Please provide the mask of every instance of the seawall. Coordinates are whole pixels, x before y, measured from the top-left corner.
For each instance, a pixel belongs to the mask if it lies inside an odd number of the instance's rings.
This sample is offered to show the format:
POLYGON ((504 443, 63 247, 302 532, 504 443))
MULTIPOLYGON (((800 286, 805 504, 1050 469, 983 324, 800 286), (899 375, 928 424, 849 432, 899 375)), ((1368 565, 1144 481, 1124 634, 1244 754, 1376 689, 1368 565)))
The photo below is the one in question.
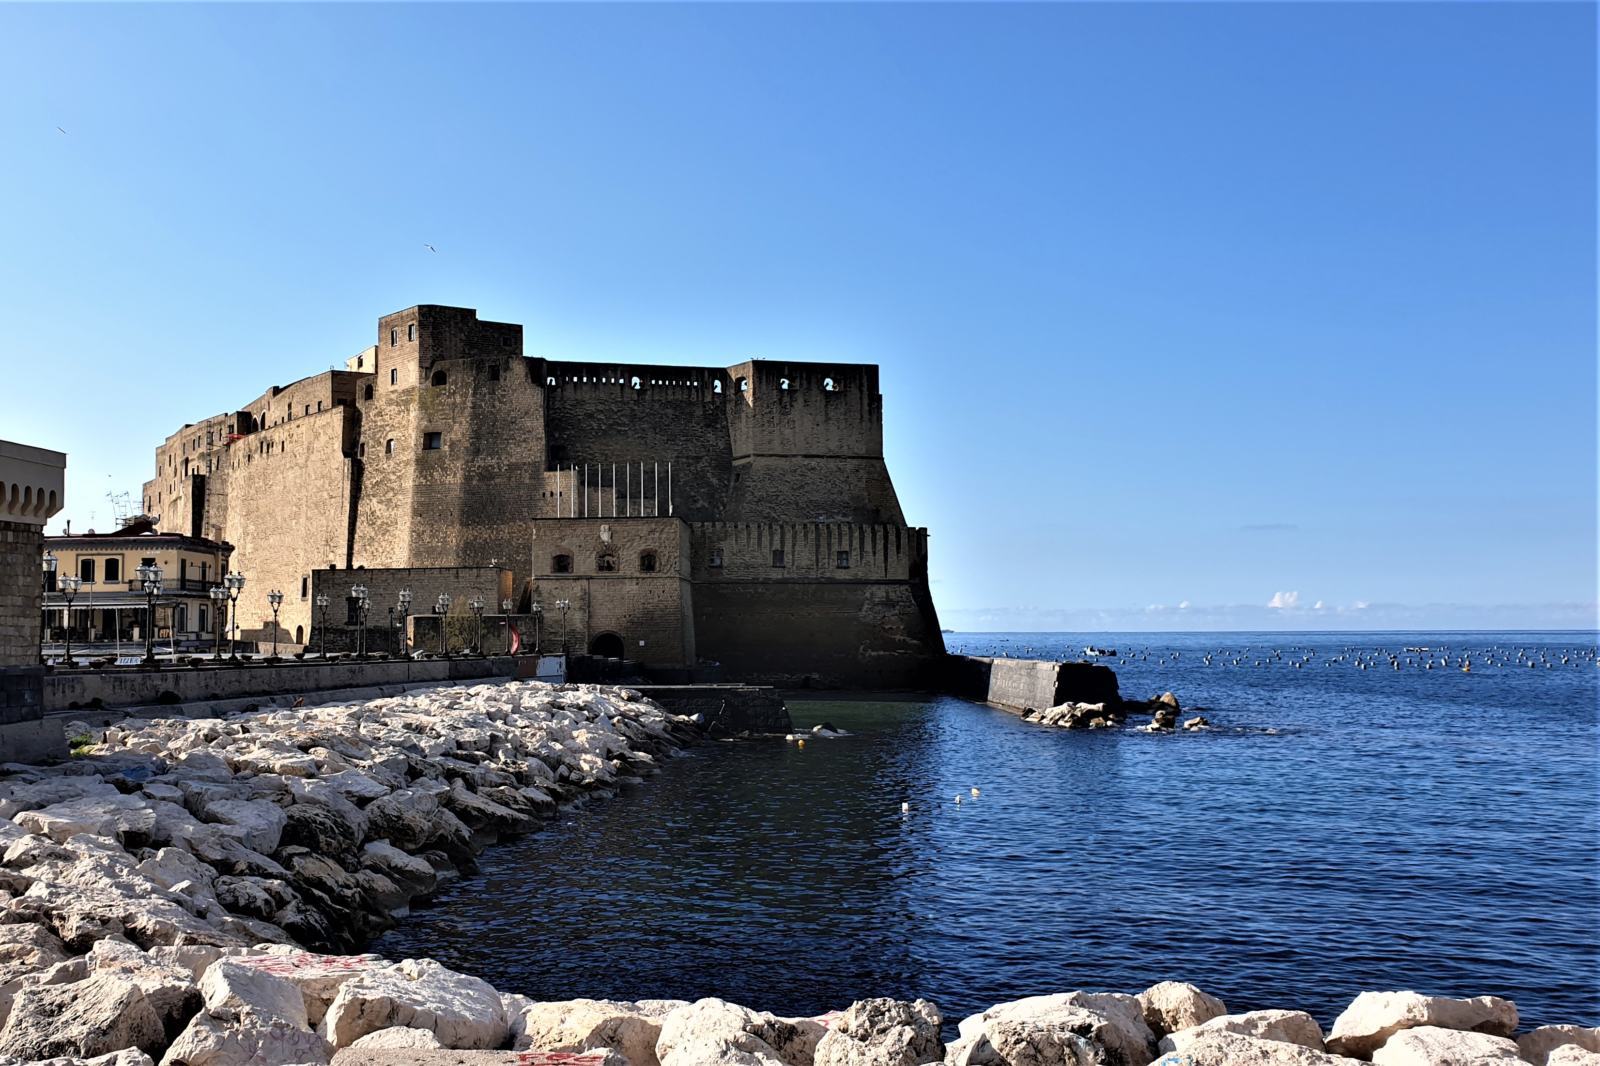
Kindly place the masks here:
POLYGON ((1041 710, 1069 702, 1118 704, 1120 699, 1116 674, 1108 667, 1092 663, 1072 662, 1067 663, 960 655, 948 655, 945 664, 944 689, 953 695, 1018 711, 1041 710))

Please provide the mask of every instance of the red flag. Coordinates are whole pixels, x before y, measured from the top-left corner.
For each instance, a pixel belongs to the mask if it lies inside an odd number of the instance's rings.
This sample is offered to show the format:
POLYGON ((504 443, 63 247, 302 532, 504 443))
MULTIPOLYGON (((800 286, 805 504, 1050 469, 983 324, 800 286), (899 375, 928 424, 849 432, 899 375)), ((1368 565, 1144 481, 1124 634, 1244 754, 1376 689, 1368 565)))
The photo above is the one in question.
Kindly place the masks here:
POLYGON ((508 654, 516 654, 520 649, 521 643, 519 631, 513 628, 511 632, 508 654))

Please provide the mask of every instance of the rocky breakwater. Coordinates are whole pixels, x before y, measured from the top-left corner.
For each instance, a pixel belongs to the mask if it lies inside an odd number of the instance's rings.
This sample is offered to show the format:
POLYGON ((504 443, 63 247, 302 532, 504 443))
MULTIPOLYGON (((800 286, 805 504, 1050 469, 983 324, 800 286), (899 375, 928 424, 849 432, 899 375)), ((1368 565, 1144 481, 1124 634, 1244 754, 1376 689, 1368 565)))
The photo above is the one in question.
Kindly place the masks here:
POLYGON ((1211 722, 1202 715, 1194 714, 1180 722, 1181 705, 1172 692, 1166 692, 1147 701, 1110 701, 1095 703, 1070 702, 1042 710, 1029 710, 1022 714, 1024 720, 1063 729, 1111 729, 1123 727, 1130 716, 1148 714, 1151 720, 1139 728, 1146 732, 1198 731, 1210 727, 1211 722))

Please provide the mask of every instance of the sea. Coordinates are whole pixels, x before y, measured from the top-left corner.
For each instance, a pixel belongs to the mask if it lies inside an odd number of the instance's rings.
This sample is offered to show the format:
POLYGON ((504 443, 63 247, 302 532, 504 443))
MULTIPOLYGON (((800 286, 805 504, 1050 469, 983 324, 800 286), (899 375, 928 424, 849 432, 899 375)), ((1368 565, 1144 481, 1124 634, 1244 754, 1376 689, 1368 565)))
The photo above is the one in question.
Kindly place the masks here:
POLYGON ((951 1021, 1009 999, 1075 989, 1134 992, 1162 979, 1190 980, 1236 1009, 1307 1009, 1326 1026, 1358 991, 1410 989, 1447 996, 1500 995, 1516 1001, 1525 1024, 1600 1025, 1600 789, 1596 777, 1600 679, 1594 633, 951 633, 950 650, 1022 658, 1079 658, 1087 646, 1104 652, 1126 699, 1169 692, 1214 725, 1199 732, 1063 731, 1028 723, 1008 712, 950 697, 790 701, 798 730, 826 723, 849 735, 799 744, 775 738, 702 743, 614 799, 568 810, 539 833, 488 850, 478 872, 450 886, 371 946, 390 957, 427 956, 533 998, 720 998, 785 1015, 816 1015, 868 996, 931 999, 951 1021))

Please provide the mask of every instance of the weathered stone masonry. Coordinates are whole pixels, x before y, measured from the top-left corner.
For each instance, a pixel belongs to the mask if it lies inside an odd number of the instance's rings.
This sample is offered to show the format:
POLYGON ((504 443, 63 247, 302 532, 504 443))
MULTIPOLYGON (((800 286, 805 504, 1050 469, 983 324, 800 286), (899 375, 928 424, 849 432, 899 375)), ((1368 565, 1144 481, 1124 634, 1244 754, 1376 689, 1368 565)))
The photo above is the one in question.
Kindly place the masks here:
MULTIPOLYGON (((928 533, 907 525, 882 456, 882 403, 876 366, 755 360, 724 368, 571 363, 524 356, 521 326, 480 320, 472 309, 421 305, 379 319, 377 343, 336 370, 272 389, 247 406, 186 427, 157 449, 157 477, 145 486, 145 509, 166 529, 224 538, 236 546, 235 565, 250 578, 240 605, 241 631, 258 635, 270 617, 265 595, 275 587, 286 593, 281 622, 287 632, 315 633, 313 574, 329 570, 498 567, 510 570, 518 609, 540 601, 551 634, 562 624, 552 605, 566 599, 569 645, 622 654, 662 670, 718 661, 729 678, 852 686, 901 686, 925 682, 944 650, 927 582, 928 533)), ((319 575, 331 588, 344 579, 337 572, 319 575)))

